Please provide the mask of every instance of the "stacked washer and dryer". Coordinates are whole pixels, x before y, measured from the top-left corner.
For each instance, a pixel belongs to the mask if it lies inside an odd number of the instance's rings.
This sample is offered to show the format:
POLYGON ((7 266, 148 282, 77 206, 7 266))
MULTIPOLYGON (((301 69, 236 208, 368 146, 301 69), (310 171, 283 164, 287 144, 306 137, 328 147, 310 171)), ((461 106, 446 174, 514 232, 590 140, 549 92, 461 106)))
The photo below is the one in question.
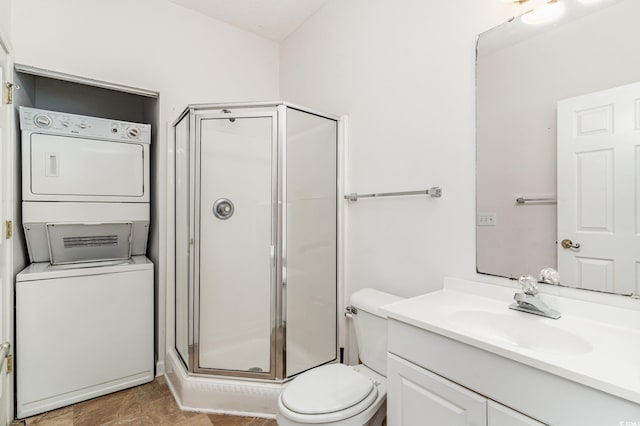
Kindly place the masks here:
POLYGON ((150 220, 149 191, 150 125, 110 120, 21 107, 20 120, 22 135, 22 219, 31 264, 16 277, 16 349, 17 417, 22 418, 154 380, 154 321, 153 264, 145 257, 150 220))

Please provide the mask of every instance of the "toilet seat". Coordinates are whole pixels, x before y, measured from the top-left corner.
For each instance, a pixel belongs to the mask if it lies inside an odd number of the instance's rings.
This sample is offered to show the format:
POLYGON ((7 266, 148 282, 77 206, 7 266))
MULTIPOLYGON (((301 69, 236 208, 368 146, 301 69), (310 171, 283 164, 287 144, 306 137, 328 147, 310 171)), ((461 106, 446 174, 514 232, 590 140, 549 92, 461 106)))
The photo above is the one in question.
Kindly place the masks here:
POLYGON ((376 401, 378 394, 377 387, 370 378, 343 364, 330 364, 310 370, 300 375, 287 386, 279 398, 278 403, 281 413, 291 420, 302 423, 326 423, 339 421, 356 415, 364 411, 376 401))

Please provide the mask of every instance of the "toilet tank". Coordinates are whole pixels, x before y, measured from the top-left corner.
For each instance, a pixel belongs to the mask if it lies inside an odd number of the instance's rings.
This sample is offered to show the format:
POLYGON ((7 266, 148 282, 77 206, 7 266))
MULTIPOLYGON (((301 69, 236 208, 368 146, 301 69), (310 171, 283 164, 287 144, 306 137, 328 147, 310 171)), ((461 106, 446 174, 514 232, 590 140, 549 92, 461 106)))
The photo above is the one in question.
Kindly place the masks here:
POLYGON ((381 307, 388 304, 403 300, 403 298, 383 292, 369 288, 365 288, 353 293, 350 299, 351 306, 357 309, 357 314, 353 315, 353 319, 360 359, 363 364, 380 374, 386 377, 387 341, 387 327, 386 314, 382 312, 381 307))

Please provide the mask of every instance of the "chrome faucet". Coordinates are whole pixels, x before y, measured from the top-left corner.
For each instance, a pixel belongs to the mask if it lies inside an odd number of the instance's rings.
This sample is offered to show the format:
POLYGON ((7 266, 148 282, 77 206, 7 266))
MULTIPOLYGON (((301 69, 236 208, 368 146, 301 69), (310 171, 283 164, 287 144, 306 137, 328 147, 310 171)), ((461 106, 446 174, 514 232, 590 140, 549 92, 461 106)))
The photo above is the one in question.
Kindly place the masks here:
POLYGON ((522 293, 515 293, 514 298, 515 302, 508 307, 508 308, 520 311, 550 318, 557 319, 561 317, 561 314, 557 311, 547 306, 538 296, 538 290, 535 277, 530 276, 521 276, 518 280, 518 282, 523 291, 522 293))

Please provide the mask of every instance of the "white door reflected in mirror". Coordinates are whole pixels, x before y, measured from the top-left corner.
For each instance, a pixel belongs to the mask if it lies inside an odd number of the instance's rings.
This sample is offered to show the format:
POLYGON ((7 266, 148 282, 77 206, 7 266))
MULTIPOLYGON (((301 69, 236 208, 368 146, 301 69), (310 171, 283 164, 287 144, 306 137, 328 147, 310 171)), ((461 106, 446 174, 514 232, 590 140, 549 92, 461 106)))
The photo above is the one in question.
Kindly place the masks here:
POLYGON ((563 279, 580 288, 624 294, 634 293, 640 286, 638 274, 640 270, 640 238, 638 234, 640 198, 639 194, 640 172, 640 82, 568 99, 558 102, 558 155, 557 159, 558 199, 558 240, 564 244, 558 244, 558 268, 563 279), (578 247, 574 241, 581 241, 578 247))

